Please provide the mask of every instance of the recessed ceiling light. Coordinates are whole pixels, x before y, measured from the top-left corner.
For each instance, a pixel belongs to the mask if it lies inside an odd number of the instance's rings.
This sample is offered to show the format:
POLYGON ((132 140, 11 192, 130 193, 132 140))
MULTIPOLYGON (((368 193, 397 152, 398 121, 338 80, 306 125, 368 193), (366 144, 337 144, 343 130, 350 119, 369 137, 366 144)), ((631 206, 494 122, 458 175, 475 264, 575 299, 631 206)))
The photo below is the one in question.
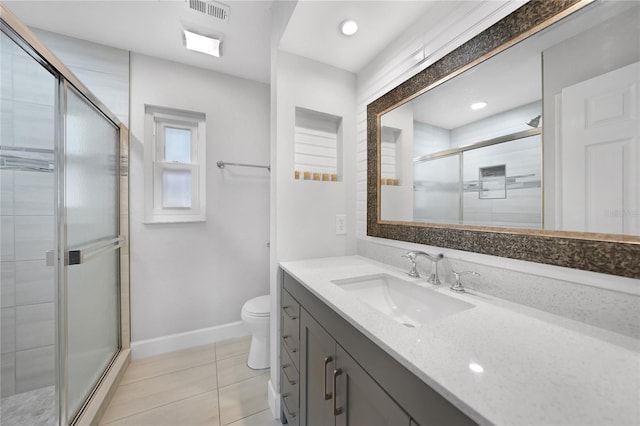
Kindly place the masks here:
POLYGON ((217 57, 221 57, 220 49, 220 45, 221 41, 215 38, 201 35, 184 29, 185 44, 186 48, 190 50, 196 51, 217 57))
POLYGON ((469 366, 470 370, 476 373, 482 373, 484 370, 482 366, 476 363, 473 362, 469 364, 469 366))
POLYGON ((472 104, 471 107, 471 109, 476 110, 478 110, 486 107, 488 104, 487 102, 481 101, 482 102, 477 102, 472 104))
POLYGON ((342 33, 343 34, 349 36, 354 35, 358 30, 358 25, 356 21, 352 19, 345 19, 340 25, 340 29, 342 33))

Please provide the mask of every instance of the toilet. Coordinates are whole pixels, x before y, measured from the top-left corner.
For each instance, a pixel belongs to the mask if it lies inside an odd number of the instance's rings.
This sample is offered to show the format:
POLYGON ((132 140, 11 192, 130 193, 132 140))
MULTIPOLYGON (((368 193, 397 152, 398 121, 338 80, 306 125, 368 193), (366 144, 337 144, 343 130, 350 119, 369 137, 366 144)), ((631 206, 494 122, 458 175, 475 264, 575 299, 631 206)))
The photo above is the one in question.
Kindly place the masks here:
POLYGON ((265 369, 270 367, 270 348, 269 337, 270 315, 270 295, 264 295, 249 300, 242 306, 241 318, 252 335, 247 365, 252 369, 265 369))

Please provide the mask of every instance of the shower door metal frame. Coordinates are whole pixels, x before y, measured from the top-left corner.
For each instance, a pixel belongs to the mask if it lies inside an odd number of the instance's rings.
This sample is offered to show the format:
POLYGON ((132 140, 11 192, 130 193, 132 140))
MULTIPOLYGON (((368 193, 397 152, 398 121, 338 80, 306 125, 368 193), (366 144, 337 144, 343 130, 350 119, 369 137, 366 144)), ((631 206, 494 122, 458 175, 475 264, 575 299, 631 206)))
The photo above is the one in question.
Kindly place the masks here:
MULTIPOLYGON (((116 351, 92 388, 89 394, 75 413, 69 413, 68 408, 69 399, 68 380, 69 363, 68 344, 68 305, 67 301, 68 287, 67 267, 83 262, 69 262, 72 251, 68 246, 67 235, 67 215, 64 201, 66 197, 67 179, 67 139, 68 95, 70 91, 75 91, 81 98, 85 95, 70 84, 65 78, 61 77, 58 84, 59 106, 60 119, 56 121, 58 128, 56 156, 57 182, 56 207, 57 211, 58 243, 56 249, 56 271, 58 278, 58 320, 65 326, 56 330, 60 333, 58 341, 59 347, 57 351, 60 358, 59 368, 60 392, 60 411, 59 418, 60 424, 66 424, 67 420, 74 425, 78 420, 116 359, 122 347, 122 342, 120 316, 121 306, 117 306, 118 338, 116 351)), ((116 166, 115 177, 120 177, 120 125, 114 122, 89 100, 85 97, 88 104, 105 117, 118 131, 116 166)), ((120 187, 116 185, 117 190, 115 203, 118 211, 116 218, 116 229, 120 229, 119 211, 120 197, 120 187)), ((118 256, 118 279, 116 290, 120 301, 120 259, 118 256)), ((118 235, 118 245, 111 245, 115 249, 119 249, 122 242, 118 235)))
MULTIPOLYGON (((58 409, 58 425, 67 425, 67 372, 66 368, 68 361, 66 350, 67 341, 66 312, 66 273, 64 257, 66 246, 66 214, 64 208, 64 189, 66 173, 65 151, 66 95, 70 86, 118 129, 118 152, 116 176, 120 179, 123 135, 128 135, 128 129, 75 75, 38 39, 36 35, 7 8, 4 4, 0 2, 0 30, 35 60, 52 74, 57 81, 56 88, 57 108, 55 114, 55 133, 54 137, 56 177, 57 190, 54 205, 56 220, 55 224, 56 230, 54 239, 55 275, 57 279, 57 291, 55 307, 56 345, 56 394, 58 409)), ((115 362, 121 367, 126 365, 130 360, 129 342, 123 340, 123 323, 126 318, 127 336, 129 331, 128 305, 126 309, 127 315, 121 315, 125 307, 123 299, 120 286, 122 282, 122 254, 119 258, 118 284, 119 312, 118 346, 115 354, 83 404, 74 417, 69 420, 69 424, 75 424, 83 415, 88 405, 107 375, 111 374, 115 362), (126 358, 122 360, 124 346, 126 349, 126 358)), ((120 221, 121 209, 121 183, 118 181, 116 205, 118 206, 117 227, 121 234, 123 227, 120 221)), ((121 371, 115 373, 116 379, 121 375, 121 371)), ((127 241, 124 246, 128 246, 128 235, 124 235, 127 241)))

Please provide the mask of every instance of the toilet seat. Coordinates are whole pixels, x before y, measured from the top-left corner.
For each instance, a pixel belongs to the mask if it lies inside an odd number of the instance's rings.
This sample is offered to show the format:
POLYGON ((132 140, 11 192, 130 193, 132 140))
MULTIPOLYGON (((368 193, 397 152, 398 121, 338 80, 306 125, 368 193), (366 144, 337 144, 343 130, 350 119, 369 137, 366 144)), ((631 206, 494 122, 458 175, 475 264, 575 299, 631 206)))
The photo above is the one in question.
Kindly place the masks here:
POLYGON ((270 295, 264 295, 249 300, 244 304, 242 309, 248 316, 255 317, 266 317, 270 316, 270 295))

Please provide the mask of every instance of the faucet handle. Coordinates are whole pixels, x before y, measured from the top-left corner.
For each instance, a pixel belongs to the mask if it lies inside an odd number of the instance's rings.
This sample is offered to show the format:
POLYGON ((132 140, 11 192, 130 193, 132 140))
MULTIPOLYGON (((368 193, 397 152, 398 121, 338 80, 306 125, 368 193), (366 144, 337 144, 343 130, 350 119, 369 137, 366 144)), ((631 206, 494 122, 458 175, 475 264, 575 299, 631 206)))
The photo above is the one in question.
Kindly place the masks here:
POLYGON ((454 278, 455 282, 450 286, 450 290, 460 292, 464 292, 465 290, 463 285, 461 282, 460 277, 464 275, 471 275, 480 276, 480 274, 476 272, 472 271, 464 271, 460 272, 452 271, 454 278))
POLYGON ((415 278, 419 278, 420 276, 419 271, 418 273, 417 268, 416 259, 417 253, 413 251, 412 251, 400 256, 406 258, 411 262, 411 266, 409 272, 407 272, 408 275, 415 278))

